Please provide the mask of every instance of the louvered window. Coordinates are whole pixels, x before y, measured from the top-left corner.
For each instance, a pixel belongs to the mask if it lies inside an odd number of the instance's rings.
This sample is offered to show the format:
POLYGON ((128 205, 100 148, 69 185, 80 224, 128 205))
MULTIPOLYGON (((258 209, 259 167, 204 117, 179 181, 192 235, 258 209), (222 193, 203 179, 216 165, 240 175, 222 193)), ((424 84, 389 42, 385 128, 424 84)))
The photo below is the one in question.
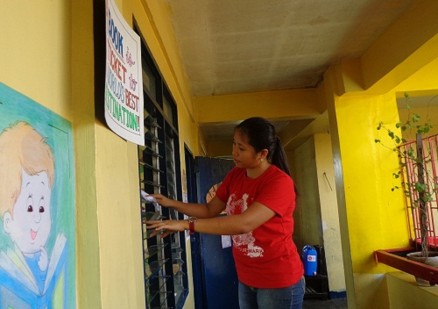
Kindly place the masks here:
MULTIPOLYGON (((180 163, 177 115, 176 106, 163 80, 149 54, 145 45, 142 45, 143 80, 145 104, 144 120, 145 128, 145 147, 138 146, 140 181, 140 189, 147 193, 160 193, 173 199, 182 199, 180 175, 180 163)), ((147 308, 182 308, 188 293, 188 288, 185 242, 185 232, 176 233, 164 238, 158 236, 150 237, 150 232, 146 228, 145 220, 154 219, 184 219, 183 215, 172 209, 161 207, 160 205, 148 202, 142 199, 141 203, 143 242, 145 282, 145 291, 147 308)))

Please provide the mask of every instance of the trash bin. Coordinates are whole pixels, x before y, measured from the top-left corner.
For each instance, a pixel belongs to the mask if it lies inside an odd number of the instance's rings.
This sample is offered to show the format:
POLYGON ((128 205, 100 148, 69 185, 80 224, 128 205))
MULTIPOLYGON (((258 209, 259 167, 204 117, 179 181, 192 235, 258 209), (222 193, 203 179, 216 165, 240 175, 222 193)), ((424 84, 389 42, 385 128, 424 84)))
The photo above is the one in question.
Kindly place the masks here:
POLYGON ((317 273, 317 253, 316 248, 310 245, 305 245, 303 248, 302 253, 302 257, 304 268, 304 275, 307 276, 315 276, 317 273))

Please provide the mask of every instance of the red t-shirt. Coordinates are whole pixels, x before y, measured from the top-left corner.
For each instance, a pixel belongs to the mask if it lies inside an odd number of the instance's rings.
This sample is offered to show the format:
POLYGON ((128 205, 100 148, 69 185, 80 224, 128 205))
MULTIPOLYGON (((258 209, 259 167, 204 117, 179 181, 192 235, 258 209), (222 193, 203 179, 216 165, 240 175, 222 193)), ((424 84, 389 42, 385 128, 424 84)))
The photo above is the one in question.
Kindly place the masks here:
POLYGON ((264 173, 255 179, 247 177, 245 169, 235 167, 229 172, 216 192, 217 197, 227 203, 226 210, 228 215, 239 214, 245 211, 254 202, 260 203, 274 211, 276 215, 265 223, 249 233, 232 236, 233 242, 233 253, 239 280, 246 285, 257 288, 280 288, 289 286, 298 282, 303 275, 303 266, 295 244, 292 238, 294 225, 293 214, 295 207, 295 196, 294 185, 291 177, 272 164, 264 173))

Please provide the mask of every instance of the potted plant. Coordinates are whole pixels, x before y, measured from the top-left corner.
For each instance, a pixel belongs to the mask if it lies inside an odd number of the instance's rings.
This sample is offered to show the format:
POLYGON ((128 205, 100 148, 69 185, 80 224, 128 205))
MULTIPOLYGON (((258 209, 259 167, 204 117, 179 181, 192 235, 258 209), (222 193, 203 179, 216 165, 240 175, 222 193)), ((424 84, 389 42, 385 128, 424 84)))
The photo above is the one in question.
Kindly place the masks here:
MULTIPOLYGON (((413 226, 414 230, 411 236, 413 239, 413 246, 416 250, 418 246, 422 249, 420 251, 407 253, 405 257, 434 266, 438 266, 438 257, 436 252, 430 252, 431 244, 435 244, 435 236, 433 232, 434 228, 432 225, 434 219, 432 209, 437 207, 437 200, 438 178, 436 175, 437 161, 437 151, 427 143, 431 127, 430 121, 421 122, 421 117, 417 114, 413 113, 409 113, 407 120, 396 124, 396 131, 389 128, 381 121, 376 130, 385 130, 389 138, 394 142, 394 146, 390 148, 398 154, 400 164, 400 168, 397 172, 393 173, 393 177, 401 180, 401 186, 394 186, 392 190, 402 189, 405 195, 411 218, 413 222, 409 224, 413 226), (415 137, 411 142, 402 137, 403 133, 409 131, 414 133, 415 137)), ((418 279, 419 284, 426 284, 421 278, 426 276, 414 274, 418 279)), ((409 96, 405 93, 405 99, 407 103, 407 108, 410 109, 409 102, 409 96)), ((435 279, 424 278, 426 282, 438 283, 435 279)), ((386 147, 379 138, 374 141, 381 144, 386 147)), ((425 271, 430 273, 430 269, 425 271)), ((397 264, 401 264, 399 260, 397 264)), ((408 269, 401 269, 405 271, 408 269)))

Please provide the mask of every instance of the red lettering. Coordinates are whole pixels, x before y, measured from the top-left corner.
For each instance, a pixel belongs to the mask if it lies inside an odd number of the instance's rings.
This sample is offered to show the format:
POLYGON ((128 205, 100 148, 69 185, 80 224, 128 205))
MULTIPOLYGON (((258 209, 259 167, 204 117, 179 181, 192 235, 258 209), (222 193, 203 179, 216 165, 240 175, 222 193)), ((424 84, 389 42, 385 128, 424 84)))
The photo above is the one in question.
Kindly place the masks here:
POLYGON ((109 58, 108 60, 111 68, 114 73, 118 78, 120 80, 124 83, 125 83, 125 77, 127 70, 123 65, 112 48, 110 44, 108 44, 109 52, 109 58))
POLYGON ((139 97, 136 95, 132 93, 127 89, 125 89, 125 105, 136 111, 138 111, 138 101, 139 97))

